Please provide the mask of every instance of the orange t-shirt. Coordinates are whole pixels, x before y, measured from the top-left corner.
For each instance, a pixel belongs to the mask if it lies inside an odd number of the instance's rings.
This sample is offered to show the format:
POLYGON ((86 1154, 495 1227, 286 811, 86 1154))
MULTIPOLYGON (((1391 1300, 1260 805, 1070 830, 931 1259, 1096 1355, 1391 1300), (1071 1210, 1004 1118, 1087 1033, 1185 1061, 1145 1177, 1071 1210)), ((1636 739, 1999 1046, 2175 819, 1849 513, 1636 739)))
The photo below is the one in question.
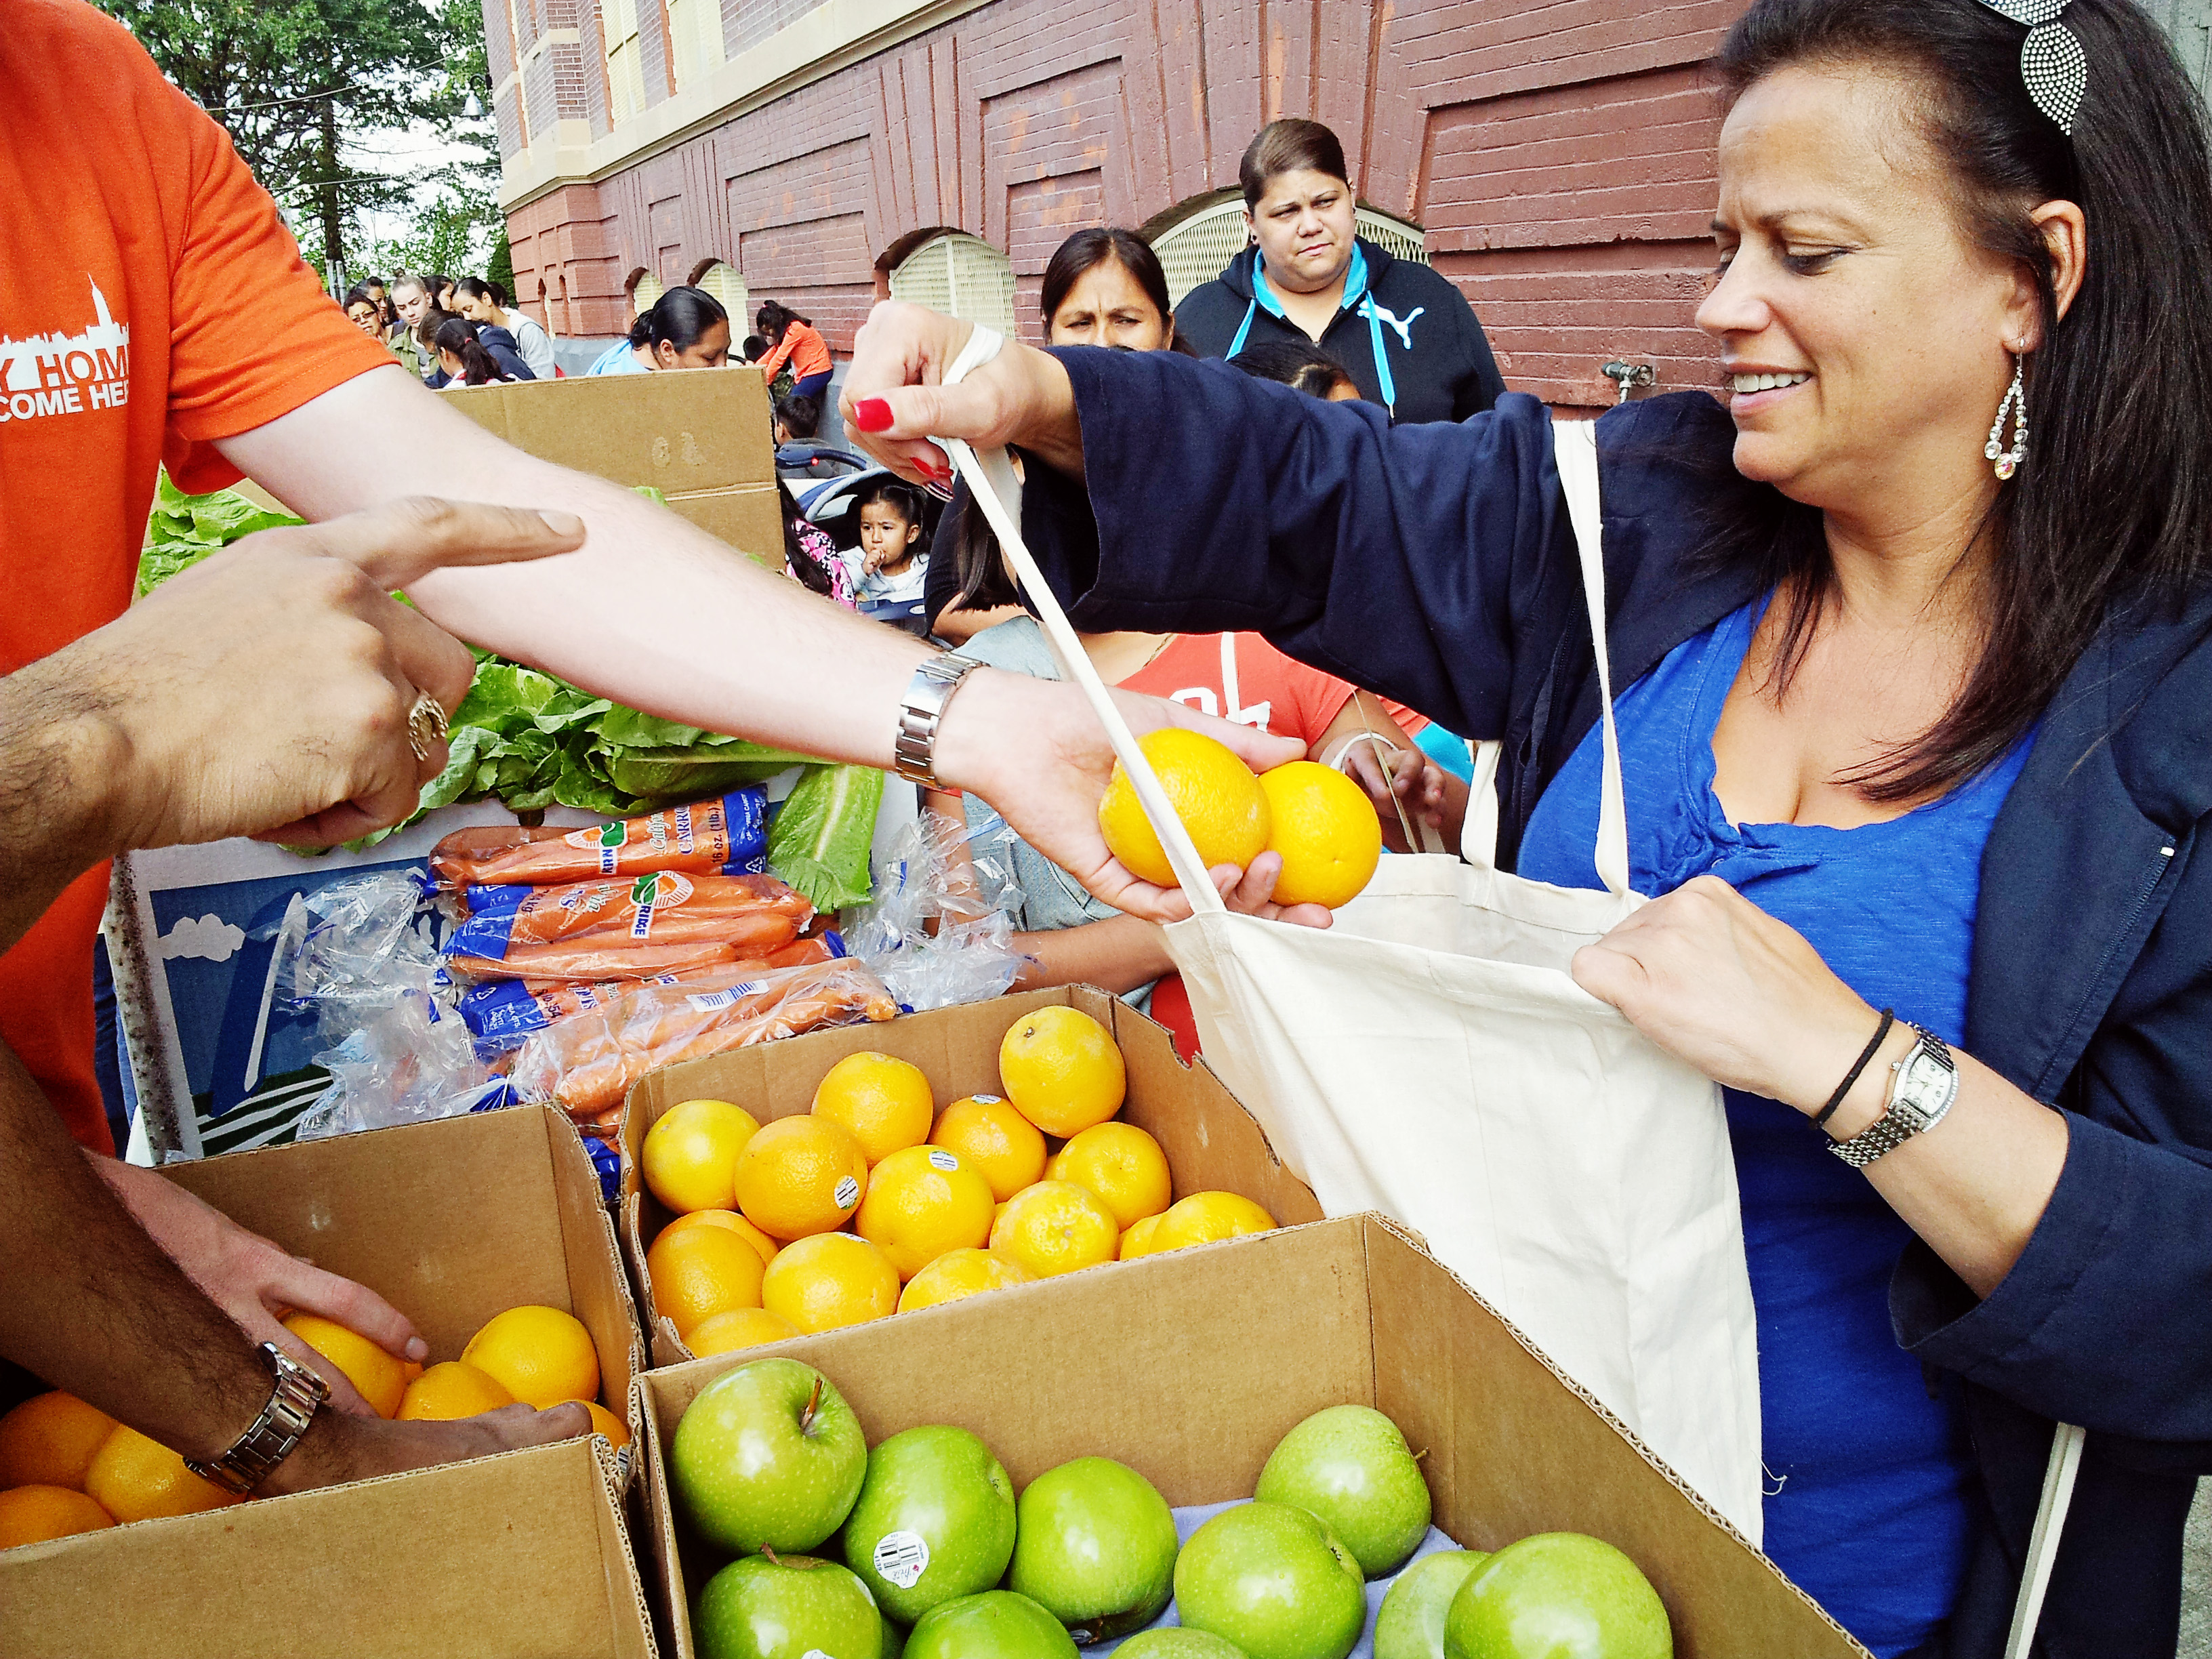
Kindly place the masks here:
POLYGON ((767 379, 772 381, 785 362, 789 359, 794 378, 802 380, 815 374, 834 372, 831 355, 820 332, 808 324, 795 319, 787 325, 784 335, 761 361, 759 365, 767 379))
MULTIPOLYGON (((181 489, 202 492, 238 479, 210 441, 258 427, 362 372, 390 363, 389 353, 353 327, 327 295, 222 128, 170 84, 124 27, 81 0, 15 0, 0 36, 0 673, 11 672, 112 620, 127 606, 158 465, 165 461, 181 489)), ((0 1032, 86 1146, 111 1149, 92 1064, 91 945, 106 897, 105 866, 78 880, 0 963, 0 1032)))
POLYGON ((1354 694, 1351 684, 1290 659, 1256 633, 1176 635, 1148 665, 1119 683, 1123 689, 1183 703, 1205 713, 1282 736, 1295 737, 1309 747, 1318 742, 1354 694))

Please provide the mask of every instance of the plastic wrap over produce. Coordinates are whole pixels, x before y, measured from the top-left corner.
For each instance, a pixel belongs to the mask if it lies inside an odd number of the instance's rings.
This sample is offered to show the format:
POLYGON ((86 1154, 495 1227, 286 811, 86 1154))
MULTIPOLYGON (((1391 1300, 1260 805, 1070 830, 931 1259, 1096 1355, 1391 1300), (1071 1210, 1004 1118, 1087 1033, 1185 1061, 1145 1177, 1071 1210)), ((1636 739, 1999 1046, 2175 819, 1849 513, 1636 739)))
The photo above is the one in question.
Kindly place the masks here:
POLYGON ((482 884, 554 884, 665 871, 699 874, 758 873, 765 868, 768 810, 763 791, 750 787, 710 800, 574 830, 544 828, 480 828, 458 831, 440 842, 428 861, 438 884, 451 890, 482 884))
POLYGON ((977 836, 957 821, 927 813, 896 833, 880 871, 876 899, 846 932, 847 947, 877 971, 904 1011, 916 1012, 995 998, 1012 988, 1024 959, 1012 943, 1022 896, 1003 847, 988 836, 977 836), (956 856, 964 844, 970 856, 964 862, 956 856))
POLYGON ((884 981, 860 961, 841 959, 741 976, 702 976, 674 984, 640 984, 601 1008, 562 1019, 527 1040, 516 1057, 511 1079, 525 1098, 552 1100, 580 1121, 602 1121, 618 1113, 629 1089, 652 1070, 738 1048, 836 1025, 892 1019, 899 1007, 884 981))
POLYGON ((616 980, 697 969, 741 960, 760 960, 793 943, 815 915, 807 900, 775 878, 758 875, 724 876, 658 872, 627 878, 542 886, 475 884, 464 890, 470 914, 447 943, 449 972, 471 979, 616 980), (721 947, 718 956, 698 956, 696 947, 721 947), (642 971, 627 971, 624 962, 635 957, 642 971))

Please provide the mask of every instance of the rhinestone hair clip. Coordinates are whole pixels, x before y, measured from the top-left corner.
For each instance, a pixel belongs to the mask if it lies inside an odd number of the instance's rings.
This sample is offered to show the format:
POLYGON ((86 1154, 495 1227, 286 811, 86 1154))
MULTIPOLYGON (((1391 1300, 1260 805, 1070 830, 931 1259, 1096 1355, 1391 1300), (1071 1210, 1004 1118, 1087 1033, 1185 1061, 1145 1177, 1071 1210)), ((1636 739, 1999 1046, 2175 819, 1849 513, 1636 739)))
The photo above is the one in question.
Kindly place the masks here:
POLYGON ((2039 110, 2071 138, 2074 122, 2087 88, 2087 55, 2077 37, 2059 20, 2070 0, 1979 0, 1984 6, 2030 29, 2021 52, 2021 70, 2028 94, 2039 110))

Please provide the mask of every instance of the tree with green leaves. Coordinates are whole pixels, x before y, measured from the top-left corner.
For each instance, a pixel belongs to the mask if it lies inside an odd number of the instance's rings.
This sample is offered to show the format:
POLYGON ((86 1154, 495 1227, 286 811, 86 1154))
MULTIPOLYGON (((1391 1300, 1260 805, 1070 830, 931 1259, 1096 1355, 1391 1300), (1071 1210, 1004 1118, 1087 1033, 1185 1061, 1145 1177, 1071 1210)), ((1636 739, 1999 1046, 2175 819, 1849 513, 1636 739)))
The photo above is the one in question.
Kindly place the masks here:
POLYGON ((477 137, 458 125, 471 92, 485 84, 485 51, 478 0, 94 0, 144 44, 166 76, 225 126, 246 163, 294 221, 316 220, 322 269, 345 266, 350 227, 365 210, 405 207, 428 185, 442 185, 440 201, 480 213, 489 202, 489 145, 442 179, 380 168, 352 142, 364 131, 429 125, 459 139, 477 137))

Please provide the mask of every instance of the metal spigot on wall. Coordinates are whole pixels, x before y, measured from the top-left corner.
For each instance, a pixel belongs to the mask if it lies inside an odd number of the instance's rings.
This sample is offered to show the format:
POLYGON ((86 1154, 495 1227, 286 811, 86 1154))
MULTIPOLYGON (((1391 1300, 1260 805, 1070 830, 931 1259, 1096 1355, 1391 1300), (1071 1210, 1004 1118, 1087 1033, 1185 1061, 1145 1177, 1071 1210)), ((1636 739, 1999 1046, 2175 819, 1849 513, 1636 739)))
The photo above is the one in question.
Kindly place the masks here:
POLYGON ((1626 403, 1632 388, 1650 387, 1656 384, 1656 368, 1650 363, 1632 364, 1617 361, 1606 363, 1601 371, 1604 376, 1615 381, 1619 387, 1618 403, 1626 403))

